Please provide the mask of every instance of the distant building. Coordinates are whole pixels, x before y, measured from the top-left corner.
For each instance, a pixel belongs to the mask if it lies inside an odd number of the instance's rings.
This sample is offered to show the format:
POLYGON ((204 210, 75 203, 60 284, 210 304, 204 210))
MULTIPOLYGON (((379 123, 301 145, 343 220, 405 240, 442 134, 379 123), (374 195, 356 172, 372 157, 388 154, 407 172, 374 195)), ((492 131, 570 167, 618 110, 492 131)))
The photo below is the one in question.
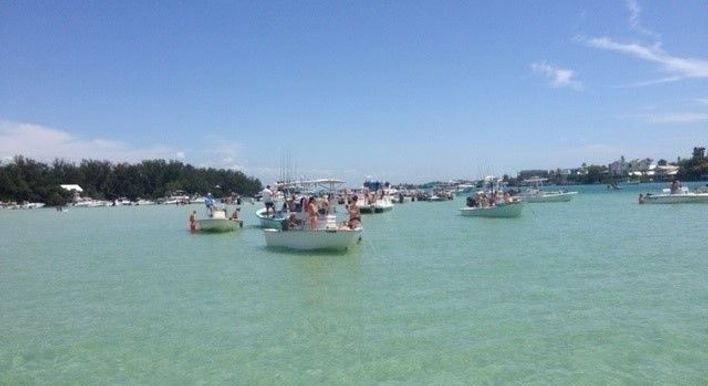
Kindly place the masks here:
POLYGON ((520 182, 521 181, 532 178, 548 178, 550 173, 546 170, 522 170, 517 173, 517 178, 520 182))
POLYGON ((639 159, 635 159, 628 162, 622 156, 621 159, 613 162, 608 165, 609 174, 615 177, 623 177, 628 175, 635 176, 640 176, 644 175, 656 166, 651 158, 639 159))

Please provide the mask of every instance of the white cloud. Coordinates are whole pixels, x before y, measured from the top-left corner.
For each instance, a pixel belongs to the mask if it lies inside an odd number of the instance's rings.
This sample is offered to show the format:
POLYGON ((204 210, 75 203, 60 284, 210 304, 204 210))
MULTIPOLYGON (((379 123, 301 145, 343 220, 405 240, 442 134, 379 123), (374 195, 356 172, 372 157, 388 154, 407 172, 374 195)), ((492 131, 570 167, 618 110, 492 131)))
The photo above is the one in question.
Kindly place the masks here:
POLYGON ((543 77, 550 82, 551 87, 561 88, 566 87, 578 91, 582 90, 583 86, 581 82, 573 79, 576 73, 572 70, 556 68, 548 64, 545 61, 540 63, 535 62, 531 64, 531 68, 534 73, 543 77))
POLYGON ((661 48, 660 44, 656 44, 652 46, 646 46, 636 43, 619 43, 608 37, 601 37, 599 38, 592 38, 585 41, 588 46, 595 48, 604 49, 619 52, 643 60, 659 64, 665 72, 671 75, 670 77, 656 81, 649 82, 644 84, 660 83, 663 82, 673 81, 686 78, 704 78, 708 77, 708 61, 700 59, 673 56, 667 53, 661 48))
POLYGON ((695 98, 695 102, 699 103, 700 104, 708 105, 708 98, 695 98))
POLYGON ((4 120, 0 120, 0 157, 22 155, 39 160, 49 161, 55 158, 60 158, 75 161, 83 159, 94 159, 127 162, 136 162, 146 159, 162 158, 167 159, 173 159, 175 154, 181 154, 173 149, 158 145, 144 147, 136 146, 123 142, 98 138, 94 139, 81 138, 65 131, 29 123, 21 123, 4 120))
POLYGON ((657 34, 643 26, 640 19, 642 9, 637 0, 626 0, 625 3, 629 12, 629 22, 630 28, 642 34, 652 36, 658 38, 657 34))

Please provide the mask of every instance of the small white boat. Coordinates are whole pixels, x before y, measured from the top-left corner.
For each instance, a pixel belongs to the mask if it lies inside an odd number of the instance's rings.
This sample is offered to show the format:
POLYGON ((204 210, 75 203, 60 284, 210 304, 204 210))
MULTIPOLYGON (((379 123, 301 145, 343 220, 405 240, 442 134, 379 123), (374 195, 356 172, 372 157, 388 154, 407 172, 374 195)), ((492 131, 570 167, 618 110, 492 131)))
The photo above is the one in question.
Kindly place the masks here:
POLYGON ((361 194, 358 195, 358 200, 356 205, 358 206, 361 214, 384 213, 392 210, 394 206, 389 184, 374 180, 368 180, 364 182, 364 186, 361 194))
POLYGON ((521 196, 524 201, 531 203, 537 203, 560 202, 569 202, 578 192, 549 191, 543 191, 538 190, 534 191, 529 191, 525 193, 521 196))
POLYGON ((103 200, 95 200, 89 199, 87 200, 83 200, 75 202, 74 205, 76 207, 106 207, 111 205, 111 203, 107 201, 103 200))
POLYGON ((44 203, 36 202, 28 202, 30 203, 25 203, 21 205, 21 208, 24 209, 38 209, 43 207, 47 204, 44 203))
POLYGON ((284 231, 280 229, 264 229, 265 240, 268 247, 276 247, 300 250, 341 250, 349 248, 353 246, 360 240, 362 231, 361 227, 353 229, 345 228, 328 228, 320 229, 319 226, 316 230, 292 230, 284 231))
POLYGON ((277 211, 274 213, 266 216, 266 208, 262 208, 256 211, 256 216, 259 220, 260 224, 262 228, 269 228, 280 229, 282 226, 282 222, 287 219, 287 214, 281 211, 277 211))
POLYGON ((524 181, 531 184, 534 186, 521 194, 522 200, 531 203, 567 202, 569 202, 579 192, 557 191, 546 191, 541 189, 542 183, 548 180, 545 178, 531 178, 524 181))
POLYGON ((490 206, 466 207, 460 209, 461 215, 466 216, 498 218, 509 218, 518 217, 521 215, 523 207, 523 202, 519 201, 515 201, 510 203, 500 203, 490 206))
POLYGON ((642 204, 668 204, 691 203, 708 203, 708 193, 699 192, 690 192, 685 186, 677 192, 671 193, 669 189, 663 189, 662 194, 655 194, 647 193, 645 196, 640 194, 639 203, 642 204))
POLYGON ((357 201, 357 205, 360 209, 360 213, 364 214, 381 213, 387 212, 393 209, 394 205, 389 195, 384 195, 383 197, 379 196, 373 198, 365 199, 367 198, 361 199, 361 198, 357 201))
POLYGON ((238 227, 242 227, 242 222, 239 220, 233 220, 226 217, 226 212, 223 210, 214 210, 211 216, 207 218, 197 220, 197 230, 201 232, 227 232, 234 231, 238 225, 238 227))

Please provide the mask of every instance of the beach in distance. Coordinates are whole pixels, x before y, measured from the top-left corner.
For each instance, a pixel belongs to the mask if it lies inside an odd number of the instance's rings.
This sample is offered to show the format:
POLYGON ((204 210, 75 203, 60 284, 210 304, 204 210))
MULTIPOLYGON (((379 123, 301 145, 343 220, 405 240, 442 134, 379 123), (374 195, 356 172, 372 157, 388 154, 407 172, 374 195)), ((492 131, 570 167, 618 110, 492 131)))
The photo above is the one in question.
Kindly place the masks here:
POLYGON ((203 205, 117 207, 20 210, 0 210, 0 293, 0 384, 609 384, 702 384, 708 377, 708 332, 704 322, 708 320, 707 205, 637 205, 637 194, 660 191, 664 184, 640 184, 609 191, 605 185, 571 187, 580 193, 569 203, 527 205, 523 216, 511 219, 467 218, 457 212, 466 202, 461 196, 449 201, 404 203, 385 214, 364 216, 361 243, 342 252, 294 252, 266 248, 255 212, 263 203, 243 203, 240 214, 244 227, 236 232, 209 235, 188 233, 186 219, 191 210, 203 211, 203 205))

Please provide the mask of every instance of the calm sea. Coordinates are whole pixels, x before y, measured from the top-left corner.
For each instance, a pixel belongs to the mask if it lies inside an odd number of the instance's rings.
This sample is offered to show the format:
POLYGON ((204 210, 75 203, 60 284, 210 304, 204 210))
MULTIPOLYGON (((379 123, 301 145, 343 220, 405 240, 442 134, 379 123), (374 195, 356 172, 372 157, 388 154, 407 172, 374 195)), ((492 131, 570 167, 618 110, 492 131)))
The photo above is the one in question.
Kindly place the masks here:
POLYGON ((0 384, 127 384, 249 384, 391 384, 707 384, 708 373, 708 205, 637 205, 638 192, 657 191, 660 185, 638 185, 609 193, 604 186, 580 187, 581 193, 571 203, 529 204, 519 219, 488 219, 460 217, 457 210, 464 201, 406 203, 385 214, 364 217, 364 236, 359 246, 344 253, 290 253, 266 249, 254 213, 260 205, 243 205, 244 229, 231 234, 193 235, 185 231, 188 212, 202 207, 162 206, 70 209, 66 214, 47 209, 24 211, 0 210, 0 384))

